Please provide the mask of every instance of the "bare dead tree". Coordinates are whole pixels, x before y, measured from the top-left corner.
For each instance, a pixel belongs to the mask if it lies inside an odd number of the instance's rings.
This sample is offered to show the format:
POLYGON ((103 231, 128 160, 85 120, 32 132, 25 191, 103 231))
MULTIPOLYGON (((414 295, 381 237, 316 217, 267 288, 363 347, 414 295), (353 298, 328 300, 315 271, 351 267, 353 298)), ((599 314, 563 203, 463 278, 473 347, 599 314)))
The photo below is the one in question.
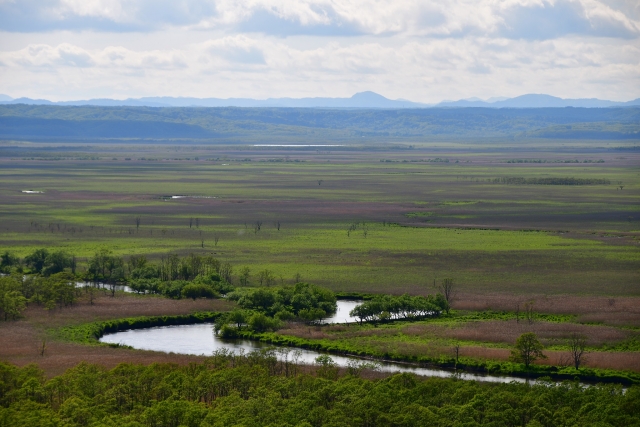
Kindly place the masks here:
POLYGON ((199 218, 195 218, 195 222, 196 228, 199 228, 200 221, 199 218))
POLYGON ((218 269, 218 274, 225 280, 230 283, 232 283, 232 277, 233 269, 232 265, 228 262, 225 262, 219 265, 221 266, 218 269))
POLYGON ((443 279, 439 289, 443 295, 448 304, 447 313, 448 314, 452 303, 455 298, 457 293, 455 288, 453 279, 449 278, 443 279))
POLYGON ((298 272, 297 271, 293 278, 294 284, 299 283, 302 281, 301 274, 298 272))
POLYGON ((214 246, 217 246, 219 240, 219 236, 218 235, 214 235, 214 246))
POLYGON ((583 335, 573 332, 568 341, 569 348, 571 361, 573 364, 576 370, 580 368, 580 365, 586 362, 586 353, 587 337, 583 335))
POLYGON ((536 315, 534 309, 534 301, 530 301, 524 304, 524 314, 525 318, 530 325, 534 323, 536 315))
POLYGON ((515 313, 516 317, 516 323, 519 323, 520 313, 520 302, 517 302, 516 305, 515 313))
POLYGON ((261 230, 262 222, 263 221, 256 221, 254 225, 254 234, 258 234, 256 233, 261 230))
POLYGON ((457 369, 457 364, 459 363, 459 359, 460 349, 461 347, 459 343, 456 343, 452 349, 455 359, 455 364, 457 369))
POLYGON ((250 268, 246 266, 242 268, 240 272, 240 282, 243 286, 247 286, 250 275, 250 268))
POLYGON ((279 232, 281 225, 280 221, 275 221, 274 224, 275 227, 279 232))
POLYGON ((136 230, 138 230, 140 226, 141 221, 141 217, 139 216, 138 215, 135 219, 136 226, 136 230))
POLYGON ((87 293, 88 291, 90 305, 94 305, 96 290, 94 286, 90 284, 87 288, 87 293))
POLYGON ((192 218, 190 218, 189 223, 189 228, 192 228, 193 223, 194 219, 192 218))
POLYGON ((323 180, 321 179, 317 181, 319 186, 323 183, 323 180))
POLYGON ((39 352, 40 356, 44 356, 45 355, 46 347, 46 339, 43 339, 39 348, 39 352))

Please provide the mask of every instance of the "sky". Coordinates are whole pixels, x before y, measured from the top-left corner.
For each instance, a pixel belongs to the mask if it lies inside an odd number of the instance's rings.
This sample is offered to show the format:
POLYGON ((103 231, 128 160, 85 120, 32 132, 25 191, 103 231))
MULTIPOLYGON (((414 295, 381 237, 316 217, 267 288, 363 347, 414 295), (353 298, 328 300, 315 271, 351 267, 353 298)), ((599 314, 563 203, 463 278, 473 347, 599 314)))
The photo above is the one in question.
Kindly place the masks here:
POLYGON ((151 96, 176 96, 207 98, 349 97, 358 92, 371 90, 389 98, 428 103, 469 98, 511 97, 529 93, 543 93, 566 98, 595 98, 624 101, 640 98, 640 0, 127 0, 0 0, 0 93, 15 97, 43 98, 57 101, 96 98, 124 99, 151 96))

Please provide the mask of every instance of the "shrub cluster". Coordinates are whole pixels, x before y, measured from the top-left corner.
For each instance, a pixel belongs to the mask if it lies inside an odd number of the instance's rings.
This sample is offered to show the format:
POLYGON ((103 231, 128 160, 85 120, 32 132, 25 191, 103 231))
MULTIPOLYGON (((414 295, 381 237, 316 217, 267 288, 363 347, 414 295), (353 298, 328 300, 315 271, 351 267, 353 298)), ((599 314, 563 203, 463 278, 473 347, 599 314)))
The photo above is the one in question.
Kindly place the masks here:
POLYGON ((314 322, 324 318, 336 312, 337 307, 335 294, 330 290, 306 283, 298 283, 293 286, 269 289, 264 288, 247 290, 240 290, 229 294, 229 299, 237 302, 241 309, 233 311, 222 316, 214 326, 216 333, 224 337, 232 337, 245 327, 251 331, 262 332, 276 330, 281 327, 284 321, 299 320, 314 322))
POLYGON ((0 273, 7 274, 14 272, 23 273, 25 265, 32 274, 40 274, 46 276, 62 272, 68 269, 75 274, 76 266, 76 261, 75 256, 71 255, 64 251, 50 251, 46 249, 39 249, 22 259, 7 251, 0 255, 0 273))
POLYGON ((416 319, 439 316, 444 311, 448 311, 449 305, 442 294, 430 295, 426 297, 417 296, 413 297, 405 294, 401 296, 395 296, 385 295, 377 296, 370 300, 364 302, 351 311, 350 315, 359 319, 359 322, 382 322, 391 320, 408 319, 416 319))
POLYGON ((245 309, 254 310, 275 318, 286 320, 297 318, 309 321, 319 320, 336 312, 337 307, 335 294, 327 289, 306 283, 297 283, 297 285, 271 289, 262 288, 235 292, 229 295, 229 299, 237 302, 239 306, 245 309))
POLYGON ((71 305, 75 302, 80 291, 75 285, 75 276, 69 273, 63 272, 47 276, 27 276, 20 274, 13 274, 9 276, 0 277, 0 316, 6 320, 12 320, 18 318, 26 307, 27 303, 34 303, 44 306, 49 309, 71 305))
POLYGON ((198 276, 191 281, 183 280, 163 281, 157 278, 133 279, 129 280, 129 287, 136 293, 161 295, 172 299, 190 298, 194 299, 201 298, 218 298, 223 295, 233 291, 234 287, 216 273, 202 274, 198 276))

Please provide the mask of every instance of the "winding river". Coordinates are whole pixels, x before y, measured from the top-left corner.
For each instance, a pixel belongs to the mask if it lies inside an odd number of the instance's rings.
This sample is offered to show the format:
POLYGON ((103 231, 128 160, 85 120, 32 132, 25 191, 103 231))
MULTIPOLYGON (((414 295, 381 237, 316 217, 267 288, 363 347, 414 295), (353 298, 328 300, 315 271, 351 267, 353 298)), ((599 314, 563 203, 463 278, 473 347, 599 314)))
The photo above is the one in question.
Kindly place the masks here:
MULTIPOLYGON (((99 342, 125 345, 138 349, 174 353, 196 355, 210 355, 216 350, 226 349, 235 353, 248 352, 271 346, 265 343, 243 339, 226 340, 214 335, 212 324, 206 323, 202 324, 167 326, 123 331, 106 335, 101 338, 99 342)), ((428 377, 450 377, 454 376, 461 379, 505 383, 514 381, 524 383, 526 379, 516 377, 483 375, 456 372, 440 369, 426 368, 410 364, 386 362, 379 362, 378 371, 393 373, 406 372, 428 377)), ((349 311, 358 305, 358 301, 338 301, 338 309, 335 315, 324 320, 324 323, 343 323, 356 321, 349 316, 349 311)), ((326 353, 311 350, 288 347, 282 348, 297 352, 297 363, 314 364, 316 357, 326 353)), ((338 366, 345 367, 351 362, 364 360, 354 356, 332 355, 330 356, 338 366)), ((284 352, 277 352, 277 356, 281 361, 285 358, 291 359, 293 353, 284 352)))

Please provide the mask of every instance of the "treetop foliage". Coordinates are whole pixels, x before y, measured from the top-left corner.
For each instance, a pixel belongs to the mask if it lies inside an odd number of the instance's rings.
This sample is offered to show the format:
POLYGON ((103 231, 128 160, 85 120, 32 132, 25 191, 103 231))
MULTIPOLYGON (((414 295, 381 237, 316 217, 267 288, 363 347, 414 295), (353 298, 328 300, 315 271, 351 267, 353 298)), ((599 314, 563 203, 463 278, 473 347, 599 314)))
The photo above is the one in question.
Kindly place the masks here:
POLYGON ((263 288, 248 290, 239 290, 229 295, 229 299, 237 302, 240 307, 258 311, 273 317, 277 316, 281 317, 289 315, 293 317, 300 317, 310 320, 317 320, 335 313, 337 308, 335 294, 330 290, 317 286, 302 282, 292 286, 287 286, 279 288, 263 288))
POLYGON ((0 425, 13 427, 42 426, 204 427, 241 426, 462 426, 561 426, 588 425, 633 427, 640 425, 640 388, 633 386, 624 392, 618 385, 583 387, 576 383, 510 384, 484 383, 437 378, 424 379, 408 374, 399 374, 376 380, 360 378, 361 371, 353 370, 341 373, 333 368, 330 360, 320 361, 317 375, 304 374, 297 365, 276 359, 275 349, 240 355, 221 351, 202 363, 185 366, 157 364, 147 366, 122 364, 110 370, 94 365, 83 363, 52 379, 46 379, 42 371, 32 364, 22 368, 0 363, 0 425))
POLYGON ((365 301, 350 312, 350 315, 358 318, 360 322, 381 322, 390 320, 409 319, 415 319, 438 316, 444 311, 448 311, 449 306, 443 294, 439 293, 435 295, 429 295, 426 297, 405 295, 399 296, 383 295, 375 296, 372 300, 365 301))

